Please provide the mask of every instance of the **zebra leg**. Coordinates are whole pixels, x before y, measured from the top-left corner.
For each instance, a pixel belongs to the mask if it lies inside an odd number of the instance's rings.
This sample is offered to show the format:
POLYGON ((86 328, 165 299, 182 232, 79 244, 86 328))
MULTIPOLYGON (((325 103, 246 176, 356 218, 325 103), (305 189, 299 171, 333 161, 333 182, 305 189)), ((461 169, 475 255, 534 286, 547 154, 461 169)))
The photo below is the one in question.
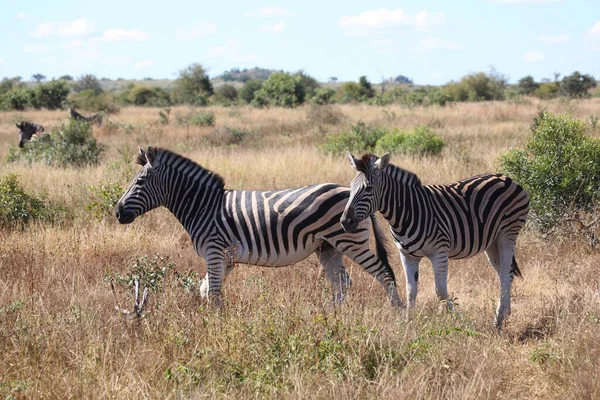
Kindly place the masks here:
MULTIPOLYGON (((406 284, 407 299, 409 308, 415 307, 418 288, 419 268, 420 258, 415 257, 407 255, 400 251, 400 255, 405 274, 406 284)), ((400 249, 399 243, 397 246, 400 249)))
POLYGON ((436 294, 439 300, 446 303, 447 307, 452 310, 452 304, 448 300, 447 278, 448 274, 448 254, 444 252, 435 254, 433 256, 429 257, 432 263, 434 275, 435 286, 436 294))
POLYGON ((317 251, 318 258, 320 263, 324 269, 327 278, 332 285, 333 289, 333 302, 337 304, 343 302, 346 290, 353 284, 345 269, 343 262, 343 255, 328 243, 324 242, 317 251))
MULTIPOLYGON (((208 270, 204 278, 199 281, 199 285, 200 295, 202 299, 208 299, 209 295, 209 279, 208 270)), ((233 269, 233 265, 228 263, 225 267, 223 281, 233 269)))
POLYGON ((376 278, 376 279, 384 288, 393 307, 402 307, 403 303, 398 294, 396 286, 394 273, 390 266, 385 264, 367 247, 355 245, 347 246, 340 245, 338 251, 344 254, 363 268, 372 276, 376 278))
POLYGON ((511 269, 513 260, 515 243, 509 239, 500 237, 486 249, 486 253, 490 262, 496 271, 498 275, 500 283, 500 293, 498 305, 496 312, 495 326, 499 330, 501 329, 503 322, 511 313, 511 289, 513 277, 511 269))

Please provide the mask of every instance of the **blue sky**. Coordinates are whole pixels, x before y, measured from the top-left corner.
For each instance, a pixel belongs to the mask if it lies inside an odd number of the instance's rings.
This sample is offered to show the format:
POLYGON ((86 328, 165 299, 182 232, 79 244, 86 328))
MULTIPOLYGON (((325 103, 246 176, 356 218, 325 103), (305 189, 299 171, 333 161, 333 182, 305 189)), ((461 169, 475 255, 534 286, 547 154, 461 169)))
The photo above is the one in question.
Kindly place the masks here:
POLYGON ((514 82, 529 73, 537 79, 553 77, 554 72, 568 74, 576 70, 591 74, 600 80, 600 0, 584 0, 356 1, 334 2, 309 0, 280 2, 244 1, 123 1, 105 0, 88 6, 82 1, 37 1, 22 2, 13 1, 3 4, 0 20, 0 77, 22 76, 28 80, 33 73, 42 73, 50 78, 68 74, 77 76, 88 73, 111 78, 175 78, 179 70, 194 62, 202 63, 213 77, 233 67, 261 67, 295 71, 302 69, 323 82, 333 75, 340 80, 357 80, 360 75, 366 75, 374 82, 400 74, 410 77, 418 84, 442 84, 471 72, 488 71, 493 67, 514 82))

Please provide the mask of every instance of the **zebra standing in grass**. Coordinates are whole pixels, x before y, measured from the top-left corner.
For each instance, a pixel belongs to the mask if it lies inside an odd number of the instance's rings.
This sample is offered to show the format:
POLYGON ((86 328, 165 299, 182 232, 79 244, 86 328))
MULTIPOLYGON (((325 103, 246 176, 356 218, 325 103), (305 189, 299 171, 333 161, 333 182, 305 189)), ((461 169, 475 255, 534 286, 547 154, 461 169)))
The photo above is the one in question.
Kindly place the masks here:
POLYGON ((88 116, 84 116, 79 113, 74 109, 73 108, 69 108, 69 112, 70 118, 87 122, 88 123, 97 123, 95 124, 100 125, 102 124, 103 116, 100 114, 93 114, 88 116))
POLYGON ((416 300, 419 263, 422 257, 428 257, 432 262, 435 279, 436 294, 442 300, 448 300, 447 281, 448 258, 457 259, 470 257, 485 251, 500 280, 500 297, 495 321, 498 328, 511 311, 510 296, 513 275, 521 276, 514 254, 517 237, 526 220, 529 206, 528 196, 521 186, 508 177, 498 174, 477 175, 448 185, 422 185, 420 180, 415 174, 390 164, 388 153, 380 158, 367 153, 359 160, 347 152, 348 161, 357 173, 351 184, 351 195, 341 220, 345 232, 353 232, 359 222, 378 211, 389 221, 393 238, 399 250, 405 272, 408 301, 410 306, 414 306, 416 300))
POLYGON ((343 254, 359 264, 382 284, 394 306, 401 306, 401 301, 396 290, 394 273, 387 261, 387 254, 383 245, 381 233, 373 222, 377 251, 377 257, 369 248, 371 220, 360 223, 354 233, 345 233, 338 223, 350 194, 350 189, 334 184, 323 184, 294 189, 267 192, 224 190, 224 180, 218 175, 188 159, 171 151, 148 146, 147 151, 140 150, 136 162, 143 166, 117 204, 114 215, 121 224, 131 223, 137 217, 159 206, 165 206, 174 214, 189 234, 197 254, 207 261, 207 274, 201 285, 201 295, 212 299, 220 306, 222 282, 236 262, 273 267, 288 265, 302 260, 315 252, 334 289, 334 301, 341 302, 350 281, 343 264, 343 254))
POLYGON ((19 147, 22 148, 24 147, 25 143, 31 139, 33 135, 38 135, 44 132, 44 128, 42 125, 25 121, 23 121, 15 126, 19 129, 20 140, 19 141, 19 147))

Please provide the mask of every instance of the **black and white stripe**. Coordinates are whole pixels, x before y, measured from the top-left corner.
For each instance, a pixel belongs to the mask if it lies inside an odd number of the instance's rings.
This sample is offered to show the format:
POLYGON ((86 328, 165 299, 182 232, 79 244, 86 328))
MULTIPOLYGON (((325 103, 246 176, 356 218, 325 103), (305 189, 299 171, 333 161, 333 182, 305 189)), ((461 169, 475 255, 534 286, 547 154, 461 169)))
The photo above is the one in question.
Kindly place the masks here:
POLYGON ((350 194, 350 189, 334 184, 323 184, 278 191, 244 191, 224 189, 224 181, 220 176, 182 156, 170 151, 149 146, 146 151, 140 150, 137 163, 143 166, 116 206, 115 215, 120 223, 131 223, 137 217, 159 206, 165 206, 175 215, 189 234, 198 255, 207 261, 207 276, 201 283, 201 295, 210 297, 220 304, 222 282, 236 262, 270 267, 283 266, 298 262, 315 252, 334 288, 334 301, 341 301, 350 282, 343 263, 343 254, 360 265, 383 285, 393 305, 400 306, 401 302, 396 290, 394 273, 387 263, 387 254, 383 245, 381 233, 374 223, 374 229, 377 246, 377 256, 369 249, 371 219, 367 219, 352 233, 345 233, 338 223, 350 194))
POLYGON ((69 112, 70 118, 87 122, 88 123, 97 123, 95 124, 100 125, 102 124, 103 116, 100 114, 94 114, 86 116, 84 116, 79 113, 74 109, 73 108, 69 108, 69 112))
POLYGON ((22 149, 27 141, 31 140, 32 136, 44 132, 44 128, 42 125, 30 122, 23 121, 15 126, 19 129, 20 140, 19 141, 19 147, 22 149))
POLYGON ((389 153, 381 157, 367 154, 359 160, 347 152, 348 160, 357 173, 351 184, 351 195, 341 220, 342 225, 346 231, 352 232, 359 222, 378 211, 387 219, 391 226, 392 235, 400 253, 406 276, 406 282, 409 305, 414 305, 416 300, 419 262, 424 257, 430 258, 433 266, 437 296, 443 300, 448 300, 447 281, 448 259, 457 259, 470 257, 485 251, 500 280, 500 297, 496 317, 496 325, 500 327, 504 319, 511 312, 510 295, 513 276, 520 273, 514 254, 517 237, 526 220, 529 207, 528 196, 524 189, 510 178, 500 174, 488 174, 475 176, 447 185, 422 185, 420 179, 413 173, 388 163, 389 153))

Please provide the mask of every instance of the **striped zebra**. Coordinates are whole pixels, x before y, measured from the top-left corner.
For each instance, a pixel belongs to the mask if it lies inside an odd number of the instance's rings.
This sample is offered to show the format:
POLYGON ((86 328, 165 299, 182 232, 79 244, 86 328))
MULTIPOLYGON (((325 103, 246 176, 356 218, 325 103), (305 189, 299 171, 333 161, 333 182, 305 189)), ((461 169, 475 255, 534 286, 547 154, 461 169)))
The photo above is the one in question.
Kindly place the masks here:
POLYGON ((495 322, 498 329, 511 311, 510 296, 513 275, 521 276, 514 254, 517 237, 526 220, 529 204, 527 192, 509 177, 498 174, 479 175, 446 185, 422 185, 417 175, 389 163, 389 153, 380 158, 367 153, 359 160, 347 152, 348 161, 357 173, 351 184, 351 195, 340 222, 346 232, 352 232, 362 220, 378 211, 388 220, 395 243, 399 250, 406 277, 406 287, 409 306, 415 306, 420 258, 428 257, 433 265, 436 293, 439 299, 448 301, 447 280, 448 259, 458 259, 470 257, 485 251, 500 280, 500 295, 495 322))
POLYGON ((73 108, 69 108, 69 112, 70 118, 87 122, 88 123, 97 123, 95 124, 100 125, 102 124, 103 116, 100 114, 93 114, 88 116, 84 116, 79 113, 74 109, 73 108))
POLYGON ((200 283, 200 294, 221 305, 221 284, 237 262, 262 266, 279 267, 299 262, 315 252, 333 287, 335 302, 342 302, 346 288, 352 284, 343 265, 343 254, 360 265, 381 283, 394 306, 402 305, 396 289, 394 272, 388 264, 382 235, 375 223, 368 220, 358 225, 354 233, 345 233, 338 223, 350 194, 350 189, 334 184, 322 184, 293 189, 261 192, 253 191, 225 190, 223 178, 189 159, 168 150, 148 146, 145 152, 140 148, 136 163, 143 166, 117 204, 114 215, 121 224, 131 223, 137 217, 159 206, 164 206, 171 211, 187 231, 198 255, 207 261, 207 275, 200 283), (377 256, 369 249, 370 225, 373 225, 377 247, 377 256))
POLYGON ((15 125, 19 130, 19 138, 20 136, 19 144, 19 148, 23 148, 26 142, 27 142, 31 139, 33 135, 38 135, 44 131, 44 127, 42 125, 25 121, 23 121, 15 125))

